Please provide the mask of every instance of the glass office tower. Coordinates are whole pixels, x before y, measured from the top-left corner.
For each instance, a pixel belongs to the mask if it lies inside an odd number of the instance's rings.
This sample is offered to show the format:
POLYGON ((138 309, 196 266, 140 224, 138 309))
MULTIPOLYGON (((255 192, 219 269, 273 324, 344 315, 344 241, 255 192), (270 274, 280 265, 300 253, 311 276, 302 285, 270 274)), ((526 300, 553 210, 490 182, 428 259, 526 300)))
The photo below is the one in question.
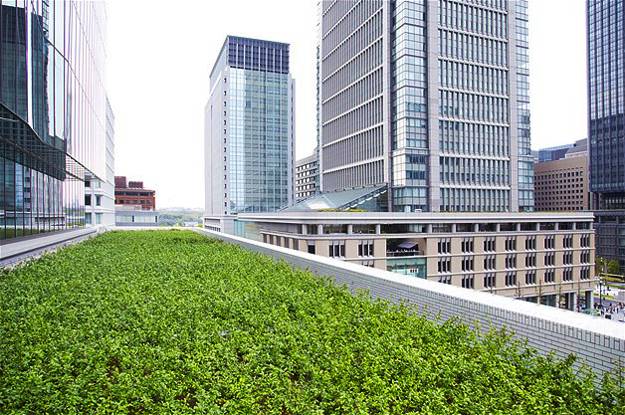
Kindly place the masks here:
POLYGON ((268 212, 278 210, 294 203, 294 84, 289 71, 289 44, 228 36, 211 73, 210 80, 211 94, 205 110, 205 179, 206 215, 217 216, 248 212, 268 212))
POLYGON ((389 209, 396 211, 533 211, 533 160, 530 147, 530 136, 527 1, 486 0, 477 2, 468 0, 361 0, 357 1, 322 1, 321 6, 320 98, 322 191, 329 192, 384 185, 388 187, 389 209))
POLYGON ((621 267, 625 267, 625 90, 624 0, 593 0, 587 2, 588 83, 590 189, 593 194, 593 207, 596 219, 596 247, 598 256, 620 260, 621 267))
POLYGON ((103 2, 35 0, 0 0, 0 236, 1 240, 84 225, 84 181, 87 176, 104 178, 106 171, 105 161, 106 129, 106 99, 103 74, 105 59, 104 37, 105 15, 103 2))

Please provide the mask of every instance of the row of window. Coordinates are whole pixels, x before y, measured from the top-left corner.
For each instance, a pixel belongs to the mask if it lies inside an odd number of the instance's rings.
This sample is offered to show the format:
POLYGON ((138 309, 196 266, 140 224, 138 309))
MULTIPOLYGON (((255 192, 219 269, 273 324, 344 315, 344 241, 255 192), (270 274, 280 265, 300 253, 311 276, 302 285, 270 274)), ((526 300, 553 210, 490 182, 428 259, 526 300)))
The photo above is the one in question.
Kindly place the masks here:
POLYGON ((439 138, 440 150, 445 153, 449 153, 472 154, 484 156, 494 156, 505 157, 509 156, 509 128, 505 126, 495 126, 448 120, 439 120, 439 138))
MULTIPOLYGON (((445 256, 438 259, 438 273, 448 273, 452 272, 451 261, 451 257, 445 256)), ((474 256, 461 258, 461 272, 474 271, 474 256)), ((517 254, 509 254, 505 256, 504 263, 505 269, 517 269, 517 254)), ((484 257, 483 262, 483 266, 485 270, 493 270, 497 269, 495 255, 489 255, 484 257)), ((555 266, 555 252, 547 252, 544 256, 543 260, 544 266, 550 267, 555 266)), ((528 254, 525 258, 525 267, 532 268, 537 266, 537 259, 536 254, 528 254)), ((569 251, 562 254, 562 261, 564 265, 573 265, 573 252, 569 251)), ((585 264, 590 263, 591 256, 590 251, 583 251, 579 253, 580 263, 585 264)))
POLYGON ((469 32, 473 32, 492 37, 507 38, 507 16, 503 11, 495 11, 463 4, 455 1, 443 0, 440 3, 439 21, 442 26, 469 32))
POLYGON ((508 103, 508 99, 487 96, 471 93, 458 92, 443 90, 439 90, 440 103, 439 112, 441 117, 451 118, 455 118, 492 123, 505 124, 509 123, 508 103))
POLYGON ((362 78, 345 89, 330 97, 324 97, 322 116, 322 122, 325 123, 348 111, 382 93, 382 70, 377 70, 362 78))
POLYGON ((382 9, 378 8, 367 21, 356 30, 347 36, 338 46, 331 50, 326 49, 322 49, 326 55, 322 57, 323 73, 329 73, 333 72, 345 63, 345 58, 353 56, 357 54, 373 43, 382 36, 382 9))
POLYGON ((323 147, 323 151, 324 169, 326 170, 382 156, 384 147, 383 132, 383 127, 380 125, 366 130, 340 140, 335 141, 323 147))
POLYGON ((493 40, 472 35, 469 35, 441 29, 439 32, 440 53, 443 57, 468 61, 489 65, 503 67, 507 66, 508 62, 508 50, 506 42, 498 40, 493 40))
POLYGON ((341 170, 329 172, 324 174, 324 189, 329 191, 337 189, 342 189, 363 186, 373 184, 379 184, 384 182, 383 161, 378 159, 378 161, 367 163, 346 168, 341 170))
MULTIPOLYGON (((483 288, 497 288, 497 273, 487 273, 483 275, 483 288)), ((461 275, 461 286, 464 288, 475 289, 475 274, 461 275)), ((507 272, 504 276, 504 287, 513 287, 517 286, 517 272, 507 272)), ((544 270, 542 283, 547 284, 552 284, 556 282, 555 277, 555 269, 544 270)), ((537 285, 537 275, 536 271, 527 271, 524 276, 525 285, 537 285)), ((569 282, 573 280, 573 270, 570 268, 564 268, 562 275, 562 281, 569 282)), ((590 267, 584 267, 580 269, 580 280, 586 280, 590 279, 590 267)), ((440 275, 437 282, 448 284, 452 283, 452 275, 440 275)))
POLYGON ((440 178, 442 183, 466 183, 482 185, 501 186, 509 186, 510 162, 505 160, 497 160, 455 157, 440 157, 440 178))

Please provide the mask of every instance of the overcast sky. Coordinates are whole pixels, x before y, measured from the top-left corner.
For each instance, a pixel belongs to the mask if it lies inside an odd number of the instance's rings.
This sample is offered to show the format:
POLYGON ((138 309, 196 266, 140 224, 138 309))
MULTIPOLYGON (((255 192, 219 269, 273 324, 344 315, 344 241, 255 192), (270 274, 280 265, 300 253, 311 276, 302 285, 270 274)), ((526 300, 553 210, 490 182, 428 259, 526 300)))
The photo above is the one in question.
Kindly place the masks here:
MULTIPOLYGON (((209 72, 226 36, 230 34, 285 42, 291 44, 291 73, 296 82, 296 145, 298 158, 310 155, 315 144, 315 44, 316 0, 196 0, 172 2, 168 0, 108 0, 108 91, 116 118, 116 174, 143 181, 145 185, 157 190, 157 207, 203 207, 204 176, 203 157, 203 110, 209 94, 209 72)), ((530 0, 530 84, 532 119, 532 143, 534 149, 571 142, 586 136, 586 100, 585 17, 584 0, 530 0)))

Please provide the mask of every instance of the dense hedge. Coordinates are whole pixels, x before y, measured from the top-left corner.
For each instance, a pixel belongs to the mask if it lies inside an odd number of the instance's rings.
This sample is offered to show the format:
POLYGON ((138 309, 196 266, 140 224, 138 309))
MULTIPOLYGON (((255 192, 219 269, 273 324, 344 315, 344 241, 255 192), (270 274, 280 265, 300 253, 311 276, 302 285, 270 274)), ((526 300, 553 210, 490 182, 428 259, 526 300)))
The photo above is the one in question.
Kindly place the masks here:
POLYGON ((350 295, 347 290, 262 256, 185 231, 111 232, 0 275, 0 413, 129 413, 288 414, 518 414, 541 413, 575 414, 620 413, 625 403, 625 392, 613 381, 597 390, 589 376, 573 373, 570 361, 551 361, 522 350, 498 333, 479 340, 468 328, 454 323, 434 324, 407 309, 350 295))

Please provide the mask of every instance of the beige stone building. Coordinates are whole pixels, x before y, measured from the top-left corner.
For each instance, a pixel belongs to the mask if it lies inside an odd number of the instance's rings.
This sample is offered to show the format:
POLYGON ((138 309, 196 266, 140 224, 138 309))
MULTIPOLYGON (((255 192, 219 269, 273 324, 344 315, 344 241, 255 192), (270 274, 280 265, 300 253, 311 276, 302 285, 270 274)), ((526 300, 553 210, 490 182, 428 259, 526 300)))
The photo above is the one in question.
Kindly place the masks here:
MULTIPOLYGON (((271 244, 301 251, 440 282, 569 309, 580 309, 592 304, 592 294, 596 281, 594 274, 594 243, 593 214, 584 212, 551 214, 541 213, 359 213, 337 212, 282 212, 269 214, 243 214, 229 219, 232 223, 226 226, 232 233, 271 244)), ((214 230, 224 225, 206 224, 214 230)))

